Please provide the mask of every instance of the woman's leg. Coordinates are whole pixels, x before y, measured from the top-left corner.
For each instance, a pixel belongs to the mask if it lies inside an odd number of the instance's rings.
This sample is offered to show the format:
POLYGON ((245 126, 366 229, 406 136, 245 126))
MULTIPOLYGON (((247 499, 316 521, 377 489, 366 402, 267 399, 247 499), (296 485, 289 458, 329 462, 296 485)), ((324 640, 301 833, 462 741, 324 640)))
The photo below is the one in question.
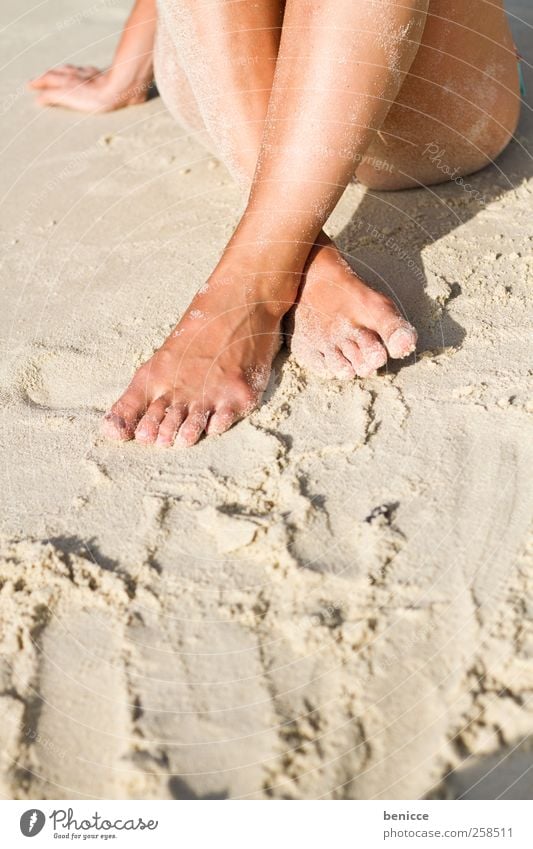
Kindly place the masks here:
MULTIPOLYGON (((103 432, 112 438, 135 439, 144 443, 170 444, 179 429, 178 443, 189 444, 197 439, 209 418, 209 432, 221 432, 256 405, 267 382, 272 359, 280 345, 280 310, 253 309, 247 289, 253 289, 253 268, 247 270, 243 267, 211 280, 193 301, 182 320, 158 352, 135 375, 133 381, 106 418, 103 432), (159 426, 171 403, 175 402, 160 434, 159 426)), ((254 170, 275 67, 281 29, 282 7, 276 0, 209 2, 198 0, 159 0, 157 33, 154 58, 156 82, 167 107, 181 124, 197 134, 222 159, 247 193, 254 170)), ((268 280, 263 287, 268 295, 268 280)))
MULTIPOLYGON (((438 183, 470 174, 492 161, 511 139, 518 119, 520 99, 514 45, 502 3, 479 0, 451 7, 448 0, 431 0, 421 46, 392 108, 356 170, 359 181, 373 189, 388 190, 438 183)), ((393 327, 398 313, 392 301, 372 291, 347 265, 333 243, 322 232, 309 256, 296 310, 291 311, 291 348, 298 361, 326 375, 352 377, 354 371, 363 376, 376 367, 385 353, 367 327, 393 327), (359 336, 361 357, 351 356, 353 371, 339 358, 337 350, 345 348, 346 327, 366 328, 359 336)), ((250 145, 243 150, 241 128, 233 122, 233 134, 211 144, 248 191, 260 143, 261 108, 267 109, 267 97, 255 103, 248 96, 242 101, 242 91, 248 88, 265 90, 272 82, 274 70, 272 57, 279 47, 277 0, 255 7, 253 31, 260 34, 266 50, 259 56, 251 41, 239 44, 240 33, 250 25, 250 13, 247 2, 227 3, 219 7, 216 31, 228 26, 234 42, 210 53, 208 66, 203 67, 212 77, 202 87, 213 89, 217 80, 224 79, 225 97, 232 97, 236 88, 240 114, 245 123, 255 117, 250 145), (244 78, 225 79, 220 72, 226 53, 235 57, 237 65, 246 70, 244 78)), ((162 19, 161 24, 159 84, 168 105, 181 123, 187 122, 195 97, 179 61, 180 52, 162 19)), ((209 122, 214 139, 220 135, 216 118, 209 122)), ((203 126, 203 119, 196 104, 195 127, 203 126)), ((407 345, 391 352, 401 356, 407 345)), ((204 32, 201 54, 207 54, 204 32)), ((196 8, 203 18, 205 14, 200 3, 196 8)), ((171 23, 171 12, 165 18, 171 23)))
POLYGON ((157 85, 166 105, 179 122, 195 130, 202 126, 209 134, 213 151, 225 164, 247 194, 255 168, 276 65, 283 15, 283 0, 215 0, 159 0, 157 36, 155 52, 155 73, 157 85))
MULTIPOLYGON (((257 401, 265 381, 278 332, 280 316, 293 299, 307 250, 350 176, 353 162, 360 162, 399 91, 404 75, 417 51, 425 10, 417 4, 399 9, 385 2, 336 3, 334 25, 329 2, 317 3, 310 13, 303 3, 292 1, 286 18, 266 138, 248 209, 222 260, 211 279, 206 304, 211 308, 208 337, 191 329, 189 315, 163 347, 139 372, 108 420, 109 434, 130 439, 141 414, 149 407, 138 429, 145 441, 152 441, 159 430, 158 442, 169 444, 178 426, 180 441, 189 444, 197 439, 210 416, 209 431, 221 431, 257 401), (233 323, 221 319, 230 297, 235 305, 230 311, 239 319, 233 323), (375 31, 376 8, 385 16, 390 26, 375 31), (346 34, 349 29, 357 33, 356 45, 346 34)), ((335 352, 350 359, 350 347, 335 352)), ((351 340, 347 329, 345 340, 357 348, 355 335, 351 340)))
MULTIPOLYGON (((467 191, 473 189, 463 177, 492 163, 513 137, 520 113, 520 94, 515 48, 507 19, 501 1, 471 0, 467 3, 451 3, 447 0, 431 0, 420 47, 395 101, 364 155, 356 173, 358 180, 370 188, 383 191, 425 186, 454 180, 467 191)), ((371 321, 380 315, 381 305, 375 294, 352 275, 342 272, 342 265, 332 266, 328 274, 320 262, 310 266, 300 293, 298 306, 292 313, 292 348, 301 364, 308 365, 317 350, 317 340, 326 340, 330 351, 332 342, 345 351, 343 326, 365 322, 367 327, 380 327, 371 321)), ((325 344, 320 350, 329 351, 325 344)))
MULTIPOLYGON (((267 384, 273 358, 280 345, 280 321, 295 300, 308 254, 353 173, 353 164, 363 155, 394 101, 418 49, 425 22, 426 0, 404 0, 402 7, 389 0, 377 4, 387 22, 376 37, 376 0, 318 0, 311 6, 303 0, 288 0, 261 149, 247 208, 215 271, 175 330, 155 355, 138 371, 128 389, 106 417, 105 433, 118 438, 139 438, 162 445, 195 443, 204 431, 220 433, 256 406, 267 384)), ((185 25, 184 41, 194 36, 196 20, 180 17, 179 26, 185 25)), ((193 90, 203 79, 202 61, 198 62, 197 78, 191 77, 193 90)), ((212 92, 206 91, 203 107, 208 115, 212 92)), ((407 335, 409 331, 397 327, 388 338, 407 335)), ((357 349, 357 329, 348 341, 357 349)))
MULTIPOLYGON (((281 31, 283 4, 277 0, 262 0, 256 3, 239 0, 215 4, 180 0, 160 0, 155 65, 157 83, 167 107, 181 124, 195 130, 207 128, 211 142, 210 147, 224 162, 248 195, 257 160, 273 81, 281 31)), ((292 339, 293 352, 299 361, 326 376, 352 378, 356 375, 366 376, 385 363, 387 353, 377 334, 368 328, 368 324, 385 334, 407 325, 392 300, 372 291, 349 267, 332 241, 322 232, 309 256, 304 276, 309 286, 320 286, 323 301, 310 305, 305 294, 300 301, 300 314, 292 339), (346 322, 359 329, 359 344, 350 343, 351 362, 338 355, 338 338, 346 322), (338 310, 333 320, 327 309, 333 293, 343 305, 344 324, 338 310)), ((416 337, 413 328, 405 336, 392 339, 389 354, 402 357, 411 350, 416 337)))

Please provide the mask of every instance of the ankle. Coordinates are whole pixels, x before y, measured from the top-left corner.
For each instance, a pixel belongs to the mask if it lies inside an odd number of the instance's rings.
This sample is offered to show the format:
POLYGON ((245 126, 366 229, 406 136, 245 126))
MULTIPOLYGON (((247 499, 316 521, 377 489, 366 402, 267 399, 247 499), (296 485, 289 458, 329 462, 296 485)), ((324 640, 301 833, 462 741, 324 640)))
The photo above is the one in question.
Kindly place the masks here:
POLYGON ((288 275, 301 275, 311 250, 314 245, 314 238, 308 237, 293 221, 291 227, 287 227, 282 215, 263 210, 257 212, 247 207, 226 249, 226 253, 235 257, 239 261, 249 259, 248 264, 259 271, 272 272, 288 275))
POLYGON ((251 312, 258 310, 279 320, 294 305, 302 279, 302 273, 298 271, 287 271, 278 267, 275 262, 258 261, 254 253, 241 246, 232 250, 227 249, 210 277, 208 289, 200 295, 199 309, 205 299, 210 299, 212 293, 216 298, 235 307, 244 306, 251 312))
POLYGON ((225 252, 212 276, 212 280, 219 286, 225 286, 231 289, 233 298, 240 298, 242 302, 250 305, 263 301, 267 302, 273 299, 294 301, 303 277, 302 271, 296 271, 288 270, 275 261, 263 261, 243 250, 236 248, 225 252))

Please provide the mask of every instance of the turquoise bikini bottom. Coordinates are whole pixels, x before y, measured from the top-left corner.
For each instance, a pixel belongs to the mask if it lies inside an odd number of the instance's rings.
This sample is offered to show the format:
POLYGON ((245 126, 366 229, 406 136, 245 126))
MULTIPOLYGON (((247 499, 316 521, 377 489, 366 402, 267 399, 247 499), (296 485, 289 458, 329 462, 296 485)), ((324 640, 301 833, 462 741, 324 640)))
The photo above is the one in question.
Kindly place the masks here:
POLYGON ((526 96, 527 92, 521 59, 521 58, 517 52, 518 64, 518 71, 520 87, 520 93, 522 97, 526 96))

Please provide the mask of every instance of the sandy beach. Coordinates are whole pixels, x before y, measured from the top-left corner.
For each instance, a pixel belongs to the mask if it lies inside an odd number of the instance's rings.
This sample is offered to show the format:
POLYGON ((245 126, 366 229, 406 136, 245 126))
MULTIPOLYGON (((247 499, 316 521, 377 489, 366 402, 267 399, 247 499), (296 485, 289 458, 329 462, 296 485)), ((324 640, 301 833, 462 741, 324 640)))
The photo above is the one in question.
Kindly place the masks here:
POLYGON ((284 352, 278 357, 264 404, 247 421, 186 451, 113 444, 99 436, 99 419, 166 334, 209 274, 239 217, 240 195, 226 170, 193 136, 176 125, 161 100, 94 117, 58 109, 39 110, 25 88, 26 80, 58 62, 108 64, 129 5, 125 0, 58 0, 22 10, 16 0, 5 0, 1 13, 3 69, 0 83, 2 308, 0 312, 0 422, 2 515, 0 545, 0 793, 3 798, 294 799, 533 798, 533 548, 528 534, 533 496, 530 358, 533 186, 533 9, 527 0, 508 3, 529 89, 516 138, 496 163, 468 180, 469 188, 452 183, 427 190, 375 194, 351 184, 326 227, 368 282, 393 294, 420 332, 417 354, 375 378, 346 384, 310 376, 284 352))

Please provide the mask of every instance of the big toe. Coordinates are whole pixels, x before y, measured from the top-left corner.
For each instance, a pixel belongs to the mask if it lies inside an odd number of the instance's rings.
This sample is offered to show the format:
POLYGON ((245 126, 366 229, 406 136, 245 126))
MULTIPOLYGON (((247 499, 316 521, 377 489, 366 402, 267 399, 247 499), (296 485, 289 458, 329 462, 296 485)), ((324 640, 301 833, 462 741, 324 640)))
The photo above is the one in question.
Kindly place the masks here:
POLYGON ((133 439, 136 427, 144 412, 147 406, 146 401, 143 396, 129 390, 111 407, 110 411, 104 416, 101 425, 101 431, 103 436, 109 439, 124 441, 133 439))
POLYGON ((415 329, 403 316, 399 311, 397 305, 389 298, 379 293, 371 292, 367 298, 366 307, 362 317, 364 326, 373 330, 378 334, 385 345, 389 356, 394 359, 400 359, 406 357, 415 350, 417 341, 417 333, 415 329))
POLYGON ((387 348, 391 357, 395 359, 401 359, 406 357, 415 350, 417 341, 417 333, 414 327, 404 320, 402 318, 385 340, 387 348))

